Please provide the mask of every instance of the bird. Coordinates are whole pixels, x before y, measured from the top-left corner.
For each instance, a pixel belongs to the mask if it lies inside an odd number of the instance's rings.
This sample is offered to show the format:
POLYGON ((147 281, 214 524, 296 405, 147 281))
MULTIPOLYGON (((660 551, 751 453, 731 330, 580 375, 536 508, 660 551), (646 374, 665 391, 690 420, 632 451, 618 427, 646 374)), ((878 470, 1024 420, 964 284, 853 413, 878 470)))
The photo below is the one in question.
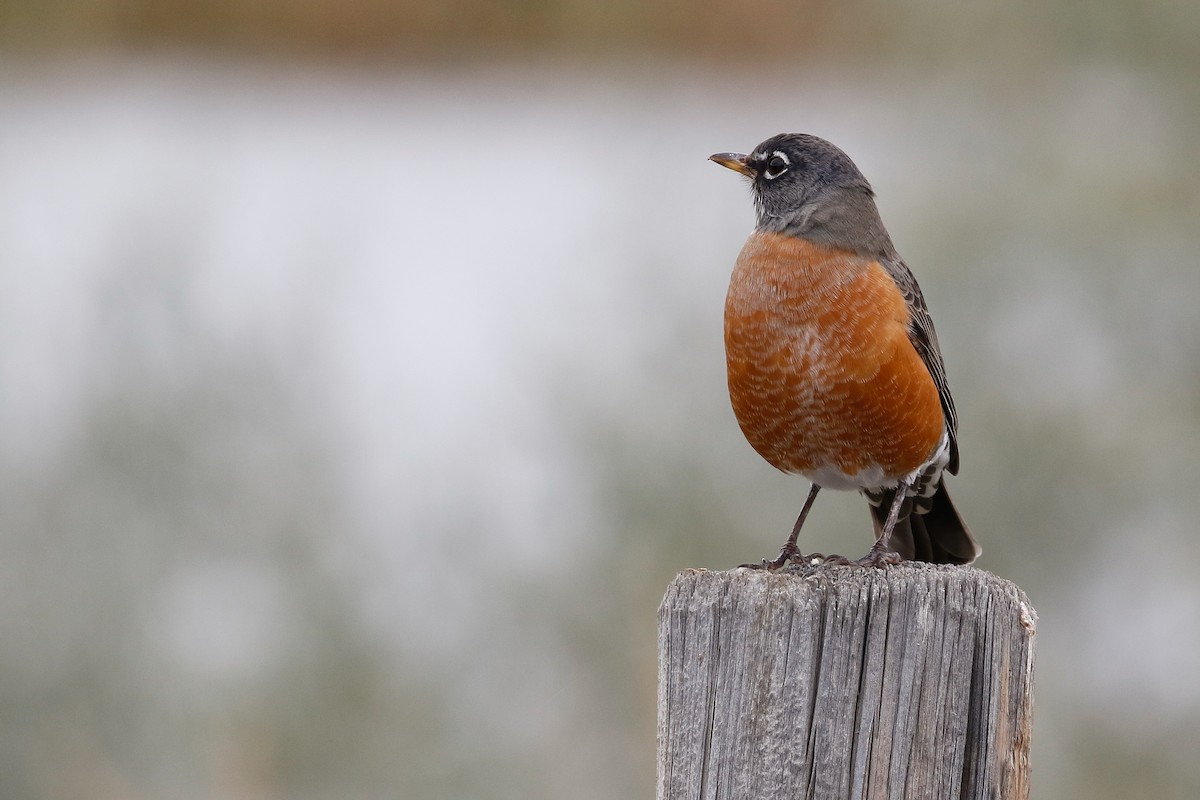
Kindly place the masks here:
POLYGON ((908 560, 942 564, 970 564, 982 552, 949 497, 943 476, 959 472, 958 420, 933 322, 915 277, 896 250, 880 216, 871 185, 847 154, 830 142, 808 133, 783 133, 765 140, 749 153, 715 153, 709 159, 750 179, 757 223, 735 262, 724 307, 724 335, 730 400, 739 426, 753 449, 779 471, 805 476, 812 485, 789 537, 775 560, 743 565, 775 571, 790 563, 840 563, 880 568, 908 560), (821 488, 859 491, 868 501, 876 540, 866 555, 852 562, 841 556, 801 555, 797 539, 821 488))

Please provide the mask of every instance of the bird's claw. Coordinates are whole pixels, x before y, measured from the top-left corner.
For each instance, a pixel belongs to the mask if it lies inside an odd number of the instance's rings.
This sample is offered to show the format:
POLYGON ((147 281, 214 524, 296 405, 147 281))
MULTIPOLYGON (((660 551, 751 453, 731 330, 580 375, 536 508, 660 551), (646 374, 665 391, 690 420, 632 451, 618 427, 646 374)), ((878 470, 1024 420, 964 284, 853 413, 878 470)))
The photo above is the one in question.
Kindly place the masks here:
POLYGON ((863 565, 862 560, 852 561, 845 557, 837 554, 826 555, 819 553, 802 554, 795 545, 785 545, 776 559, 772 560, 763 559, 760 563, 746 563, 738 566, 744 568, 774 572, 790 564, 801 566, 814 566, 835 565, 840 566, 863 565))
POLYGON ((769 561, 765 558, 759 563, 746 563, 738 566, 744 568, 775 572, 790 563, 803 563, 804 556, 799 551, 795 543, 787 542, 782 548, 777 558, 769 561))
POLYGON ((854 565, 871 568, 882 568, 897 565, 903 562, 903 558, 899 553, 882 549, 873 548, 865 556, 852 562, 854 565))

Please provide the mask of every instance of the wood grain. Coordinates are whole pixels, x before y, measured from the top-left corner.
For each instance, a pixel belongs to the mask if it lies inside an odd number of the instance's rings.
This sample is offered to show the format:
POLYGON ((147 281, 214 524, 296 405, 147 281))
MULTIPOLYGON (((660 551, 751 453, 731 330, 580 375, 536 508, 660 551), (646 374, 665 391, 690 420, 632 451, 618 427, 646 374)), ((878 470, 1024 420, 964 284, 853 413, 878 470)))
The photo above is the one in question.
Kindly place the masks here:
POLYGON ((1011 583, 974 568, 909 563, 885 569, 828 566, 796 568, 774 574, 742 569, 724 572, 684 571, 671 583, 659 611, 658 800, 900 798, 1027 798, 1035 612, 1025 595, 1011 583))

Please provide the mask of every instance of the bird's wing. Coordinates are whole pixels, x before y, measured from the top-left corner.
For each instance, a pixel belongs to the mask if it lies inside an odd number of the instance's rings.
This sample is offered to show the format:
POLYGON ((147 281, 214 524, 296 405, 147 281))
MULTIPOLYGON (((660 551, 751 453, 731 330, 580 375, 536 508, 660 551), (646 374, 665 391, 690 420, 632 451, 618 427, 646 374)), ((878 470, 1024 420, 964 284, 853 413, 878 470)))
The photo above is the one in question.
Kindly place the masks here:
POLYGON ((928 370, 938 390, 950 442, 950 458, 947 468, 951 474, 958 474, 957 415, 949 389, 935 329, 918 283, 906 264, 896 255, 881 262, 894 281, 904 297, 910 314, 909 338, 928 370))

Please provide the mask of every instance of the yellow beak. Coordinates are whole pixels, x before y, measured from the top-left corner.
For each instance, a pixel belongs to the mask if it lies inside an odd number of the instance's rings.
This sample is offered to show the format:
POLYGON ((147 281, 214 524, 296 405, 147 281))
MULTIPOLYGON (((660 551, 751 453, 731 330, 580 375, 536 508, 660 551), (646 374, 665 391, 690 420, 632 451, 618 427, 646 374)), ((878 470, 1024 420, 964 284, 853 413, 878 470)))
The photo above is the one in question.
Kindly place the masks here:
POLYGON ((746 163, 747 155, 738 153, 718 153, 710 156, 709 160, 730 169, 740 173, 752 179, 757 177, 757 172, 746 163))

